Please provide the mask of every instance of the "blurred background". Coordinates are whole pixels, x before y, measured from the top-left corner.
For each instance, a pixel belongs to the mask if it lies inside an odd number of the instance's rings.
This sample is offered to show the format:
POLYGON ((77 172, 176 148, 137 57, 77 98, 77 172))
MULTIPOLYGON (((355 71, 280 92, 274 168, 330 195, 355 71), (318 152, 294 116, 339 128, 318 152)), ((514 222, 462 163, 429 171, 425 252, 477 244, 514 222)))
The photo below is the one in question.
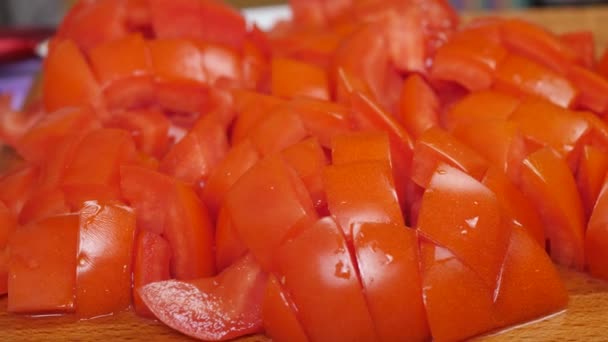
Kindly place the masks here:
MULTIPOLYGON (((73 0, 0 0, 0 26, 15 25, 20 25, 53 26, 57 24, 65 10, 73 0)), ((603 3, 608 3, 608 0, 449 0, 457 9, 468 10, 523 8, 533 6, 570 5, 579 5, 603 3)), ((287 1, 275 0, 228 0, 228 2, 240 7, 271 5, 283 3, 287 1)))

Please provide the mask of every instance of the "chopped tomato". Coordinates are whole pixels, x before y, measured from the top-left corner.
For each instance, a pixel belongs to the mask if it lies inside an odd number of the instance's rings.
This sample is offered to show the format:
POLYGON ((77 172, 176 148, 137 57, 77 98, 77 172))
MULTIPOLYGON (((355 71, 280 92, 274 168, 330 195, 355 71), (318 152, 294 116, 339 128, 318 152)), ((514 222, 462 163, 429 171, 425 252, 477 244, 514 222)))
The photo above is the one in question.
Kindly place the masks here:
POLYGON ((309 340, 305 333, 296 313, 297 309, 287 290, 279 281, 276 276, 271 275, 268 279, 262 310, 262 315, 264 323, 264 330, 273 340, 282 341, 306 342, 309 340))
POLYGON ((545 233, 549 242, 547 248, 553 260, 560 264, 581 269, 584 265, 584 240, 585 222, 583 206, 577 190, 576 183, 566 162, 561 158, 550 148, 544 148, 532 154, 524 160, 519 184, 520 188, 526 197, 530 198, 540 216, 545 228, 545 233))
POLYGON ((262 316, 262 305, 267 277, 251 255, 247 255, 215 277, 211 278, 203 278, 187 281, 170 280, 152 283, 137 289, 143 301, 156 317, 169 326, 189 336, 202 340, 217 341, 230 340, 242 336, 261 332, 263 327, 262 316))
POLYGON ((578 189, 585 211, 585 217, 589 218, 592 212, 601 189, 605 177, 608 171, 608 156, 605 151, 593 146, 585 145, 583 149, 576 174, 576 178, 578 189))
POLYGON ((377 340, 377 335, 361 288, 361 284, 347 244, 337 223, 330 218, 324 218, 312 224, 280 248, 277 257, 279 277, 285 279, 284 285, 291 295, 298 312, 303 328, 311 340, 377 340), (336 317, 340 318, 337 325, 336 317))
POLYGON ((608 242, 608 217, 606 216, 608 205, 608 183, 604 180, 602 187, 590 218, 588 222, 585 238, 585 252, 586 264, 590 273, 594 276, 604 279, 608 279, 608 268, 605 262, 607 251, 605 247, 608 242))
POLYGON ((80 223, 76 273, 76 312, 79 317, 89 318, 109 314, 129 308, 131 301, 131 274, 135 233, 135 215, 133 210, 120 204, 110 203, 86 202, 80 213, 80 223))
POLYGON ((133 276, 133 293, 132 291, 134 309, 139 316, 154 317, 142 300, 136 289, 151 283, 170 279, 170 268, 171 250, 167 241, 161 236, 155 233, 143 230, 140 230, 136 237, 134 247, 133 276))
POLYGON ((151 74, 151 64, 148 47, 140 34, 132 34, 119 39, 95 46, 89 53, 92 68, 102 86, 106 86, 117 80, 130 77, 147 75, 151 74))
POLYGON ((414 139, 419 138, 426 129, 439 125, 439 113, 440 105, 438 97, 428 83, 419 75, 413 74, 407 78, 401 92, 399 104, 399 118, 407 131, 411 134, 414 139))
POLYGON ((76 274, 79 232, 79 215, 63 215, 51 217, 23 227, 15 231, 9 243, 10 253, 8 276, 8 299, 7 310, 11 312, 34 313, 52 313, 73 312, 76 308, 76 274))
POLYGON ((327 74, 324 69, 316 66, 291 59, 276 57, 271 61, 271 93, 278 97, 291 98, 299 96, 307 96, 324 100, 329 99, 329 90, 327 74), (298 75, 298 77, 293 77, 293 75, 298 75))
POLYGON ((602 114, 606 113, 608 110, 608 101, 605 96, 608 91, 608 79, 605 78, 583 67, 574 65, 568 69, 568 75, 569 79, 579 92, 578 98, 576 100, 576 105, 585 109, 593 110, 595 113, 602 114))
POLYGON ((576 54, 578 63, 583 66, 590 69, 594 67, 596 63, 596 58, 594 36, 593 32, 589 31, 572 31, 574 32, 569 32, 559 35, 560 41, 576 54))

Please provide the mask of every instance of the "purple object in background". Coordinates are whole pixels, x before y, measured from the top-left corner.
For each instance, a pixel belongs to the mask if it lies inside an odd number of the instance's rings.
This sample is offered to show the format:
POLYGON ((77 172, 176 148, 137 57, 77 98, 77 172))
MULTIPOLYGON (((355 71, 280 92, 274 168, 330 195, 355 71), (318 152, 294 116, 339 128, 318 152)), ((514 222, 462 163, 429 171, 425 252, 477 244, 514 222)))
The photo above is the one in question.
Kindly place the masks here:
POLYGON ((18 109, 22 107, 32 85, 34 79, 41 67, 41 60, 37 58, 33 58, 24 61, 4 64, 0 65, 0 93, 5 94, 10 94, 12 97, 12 106, 14 109, 18 109))

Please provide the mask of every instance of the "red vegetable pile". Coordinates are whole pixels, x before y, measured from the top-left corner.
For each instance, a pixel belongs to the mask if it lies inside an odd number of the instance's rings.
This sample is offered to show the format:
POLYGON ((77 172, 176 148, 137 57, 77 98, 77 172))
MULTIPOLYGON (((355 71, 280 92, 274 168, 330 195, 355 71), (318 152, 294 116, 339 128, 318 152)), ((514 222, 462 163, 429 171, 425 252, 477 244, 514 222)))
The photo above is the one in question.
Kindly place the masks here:
POLYGON ((99 0, 79 2, 68 14, 51 43, 45 65, 41 101, 20 113, 4 110, 0 115, 0 137, 24 159, 0 177, 0 293, 8 293, 8 312, 30 314, 69 313, 85 319, 132 308, 141 316, 156 318, 187 335, 207 340, 224 340, 261 332, 278 341, 459 340, 564 310, 568 296, 552 261, 608 279, 608 123, 608 53, 596 64, 592 33, 575 32, 559 36, 519 19, 480 18, 463 25, 454 11, 443 0, 291 0, 294 20, 278 23, 269 33, 247 25, 239 12, 216 0, 99 0))

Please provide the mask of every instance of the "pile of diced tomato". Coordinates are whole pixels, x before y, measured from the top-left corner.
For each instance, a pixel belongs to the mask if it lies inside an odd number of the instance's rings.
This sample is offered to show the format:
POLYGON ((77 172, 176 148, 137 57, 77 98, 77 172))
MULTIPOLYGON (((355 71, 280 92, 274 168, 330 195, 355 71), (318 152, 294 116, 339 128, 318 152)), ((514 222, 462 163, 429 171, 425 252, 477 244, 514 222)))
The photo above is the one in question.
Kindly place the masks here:
POLYGON ((553 262, 608 280, 608 52, 598 62, 591 32, 574 32, 558 35, 523 20, 488 17, 462 23, 445 0, 291 0, 292 20, 279 22, 268 32, 247 24, 238 11, 217 0, 82 0, 69 12, 50 44, 43 72, 43 88, 40 99, 18 113, 4 108, 0 114, 0 140, 14 149, 22 159, 0 175, 0 294, 7 294, 8 312, 22 314, 69 314, 88 319, 132 308, 138 315, 157 319, 187 335, 206 340, 225 340, 251 334, 264 334, 278 341, 454 341, 535 319, 566 309, 569 296, 553 262))

